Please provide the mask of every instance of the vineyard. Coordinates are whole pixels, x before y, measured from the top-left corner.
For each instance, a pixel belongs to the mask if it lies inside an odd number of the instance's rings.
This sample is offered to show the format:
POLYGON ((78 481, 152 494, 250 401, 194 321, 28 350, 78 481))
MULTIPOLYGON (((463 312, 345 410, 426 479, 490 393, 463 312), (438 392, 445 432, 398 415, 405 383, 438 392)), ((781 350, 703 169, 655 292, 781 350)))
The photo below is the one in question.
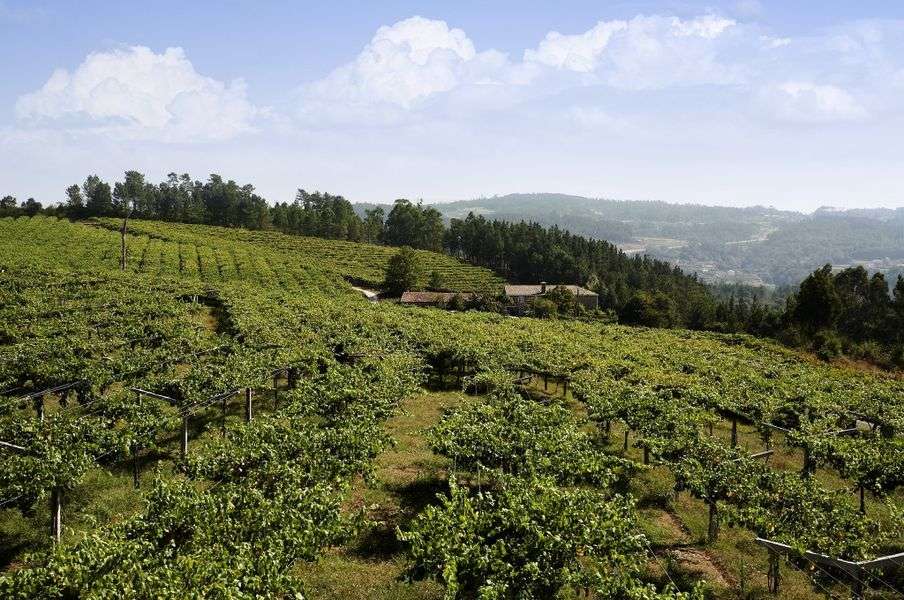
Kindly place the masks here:
MULTIPOLYGON (((37 217, 0 220, 0 593, 1 598, 144 597, 489 598, 742 598, 901 597, 904 583, 904 381, 888 375, 832 366, 756 338, 421 309, 365 301, 347 282, 378 285, 394 248, 213 227, 130 220, 126 269, 121 271, 119 223, 109 219, 80 223, 37 217)), ((435 253, 421 252, 426 271, 439 271, 449 289, 492 291, 502 283, 492 273, 435 253)))

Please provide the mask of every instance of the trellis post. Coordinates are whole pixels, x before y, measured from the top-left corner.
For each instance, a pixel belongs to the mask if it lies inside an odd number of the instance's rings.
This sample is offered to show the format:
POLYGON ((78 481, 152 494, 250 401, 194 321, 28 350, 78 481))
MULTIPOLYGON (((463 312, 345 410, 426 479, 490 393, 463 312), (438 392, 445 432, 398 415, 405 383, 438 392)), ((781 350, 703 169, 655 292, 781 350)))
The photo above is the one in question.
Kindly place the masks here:
POLYGON ((56 545, 60 542, 62 525, 61 521, 62 491, 60 487, 56 487, 52 490, 50 499, 51 507, 51 533, 53 541, 56 545))
MULTIPOLYGON (((852 582, 853 598, 860 599, 864 598, 864 586, 865 574, 873 570, 882 568, 891 565, 904 565, 904 552, 875 558, 871 560, 856 562, 833 557, 807 550, 800 553, 788 545, 757 537, 756 543, 766 548, 777 556, 779 553, 800 556, 813 563, 820 564, 839 570, 852 582)), ((774 574, 778 575, 778 570, 776 566, 774 574)), ((770 555, 770 567, 772 567, 772 560, 770 555)), ((779 585, 776 581, 776 591, 779 585)))
MULTIPOLYGON (((137 443, 133 442, 131 447, 133 474, 133 484, 135 489, 140 489, 140 478, 138 456, 138 447, 137 443)), ((140 409, 142 398, 142 392, 135 389, 136 397, 136 403, 140 409)))
POLYGON ((626 429, 624 435, 624 451, 628 451, 629 435, 630 429, 628 429, 626 424, 626 429))
POLYGON ((224 394, 222 399, 221 420, 221 431, 225 436, 226 430, 226 421, 227 407, 228 395, 224 394))
POLYGON ((245 388, 245 418, 246 422, 250 422, 252 419, 252 400, 253 392, 252 388, 248 387, 249 388, 245 388))
POLYGON ((738 442, 737 423, 737 418, 733 416, 732 420, 731 439, 731 446, 736 447, 738 442))
POLYGON ((781 578, 780 569, 780 558, 779 553, 771 549, 769 551, 769 564, 767 576, 767 584, 769 593, 775 595, 779 595, 781 578))
POLYGON ((189 434, 189 416, 187 413, 183 415, 182 423, 181 442, 181 455, 184 459, 186 457, 188 452, 189 434))
POLYGON ((140 489, 140 475, 138 455, 138 449, 137 444, 133 444, 131 450, 132 456, 133 478, 134 489, 140 489))
POLYGON ((803 448, 803 463, 802 467, 801 476, 808 477, 812 475, 812 466, 811 455, 809 446, 805 444, 803 448))

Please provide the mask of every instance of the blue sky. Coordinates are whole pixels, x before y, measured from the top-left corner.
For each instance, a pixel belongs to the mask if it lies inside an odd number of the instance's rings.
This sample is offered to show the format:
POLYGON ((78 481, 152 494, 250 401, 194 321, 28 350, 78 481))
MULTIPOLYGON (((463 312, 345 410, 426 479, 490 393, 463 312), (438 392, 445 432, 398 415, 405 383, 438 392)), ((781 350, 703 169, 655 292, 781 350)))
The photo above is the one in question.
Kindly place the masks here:
POLYGON ((593 196, 735 205, 761 204, 808 211, 821 205, 904 207, 904 2, 732 0, 728 2, 399 2, 56 2, 0 0, 0 193, 59 202, 66 186, 94 172, 113 180, 132 167, 159 181, 170 171, 187 171, 199 179, 212 172, 253 184, 271 201, 291 199, 297 187, 330 191, 358 201, 387 201, 400 197, 448 200, 520 191, 555 191, 593 196))

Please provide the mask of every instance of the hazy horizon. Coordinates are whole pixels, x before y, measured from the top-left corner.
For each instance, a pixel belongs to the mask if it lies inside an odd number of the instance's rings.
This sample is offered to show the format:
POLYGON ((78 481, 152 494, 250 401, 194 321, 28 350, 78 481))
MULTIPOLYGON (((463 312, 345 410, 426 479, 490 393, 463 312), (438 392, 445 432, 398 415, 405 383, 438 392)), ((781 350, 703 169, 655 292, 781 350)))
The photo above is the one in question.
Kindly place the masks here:
POLYGON ((388 203, 399 196, 438 203, 539 189, 585 197, 742 207, 757 205, 809 213, 820 207, 895 208, 904 206, 904 104, 904 6, 886 2, 825 2, 808 6, 763 0, 707 2, 659 0, 608 5, 582 0, 560 7, 524 5, 518 2, 435 4, 409 2, 276 5, 242 2, 214 6, 166 1, 139 8, 96 1, 78 3, 0 0, 0 48, 8 58, 0 67, 0 193, 52 203, 63 201, 65 188, 95 173, 108 180, 120 179, 125 169, 138 169, 156 183, 172 170, 204 180, 211 172, 255 186, 270 202, 291 201, 297 187, 340 194, 352 201, 388 203))

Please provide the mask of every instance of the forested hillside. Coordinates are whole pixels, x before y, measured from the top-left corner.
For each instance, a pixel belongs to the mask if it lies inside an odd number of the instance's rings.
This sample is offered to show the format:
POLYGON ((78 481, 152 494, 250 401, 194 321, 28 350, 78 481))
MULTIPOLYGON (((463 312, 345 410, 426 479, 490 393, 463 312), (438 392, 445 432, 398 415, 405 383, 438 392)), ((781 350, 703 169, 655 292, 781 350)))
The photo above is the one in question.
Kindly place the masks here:
MULTIPOLYGON (((805 549, 854 562, 903 551, 904 383, 894 377, 834 367, 752 337, 403 307, 391 302, 369 303, 344 281, 349 274, 371 272, 373 246, 209 226, 130 221, 123 266, 120 235, 110 223, 83 223, 38 216, 0 220, 0 597, 14 599, 91 597, 374 598, 519 598, 584 597, 680 600, 759 594, 814 600, 862 585, 871 598, 894 599, 904 587, 904 574, 864 567, 857 578, 827 570, 796 552, 805 549), (755 542, 757 535, 789 547, 772 553, 755 542)), ((482 270, 455 261, 456 278, 482 277, 482 270)))
POLYGON ((904 266, 904 209, 864 209, 848 211, 821 209, 811 215, 762 207, 739 208, 695 205, 679 205, 650 201, 620 201, 555 194, 513 194, 502 196, 432 205, 447 219, 464 218, 471 212, 493 219, 514 222, 535 222, 547 227, 555 225, 576 234, 609 241, 631 253, 646 253, 674 264, 687 273, 696 273, 707 283, 735 282, 753 284, 796 285, 809 273, 827 262, 842 268, 862 264, 871 270, 887 272, 904 266))

